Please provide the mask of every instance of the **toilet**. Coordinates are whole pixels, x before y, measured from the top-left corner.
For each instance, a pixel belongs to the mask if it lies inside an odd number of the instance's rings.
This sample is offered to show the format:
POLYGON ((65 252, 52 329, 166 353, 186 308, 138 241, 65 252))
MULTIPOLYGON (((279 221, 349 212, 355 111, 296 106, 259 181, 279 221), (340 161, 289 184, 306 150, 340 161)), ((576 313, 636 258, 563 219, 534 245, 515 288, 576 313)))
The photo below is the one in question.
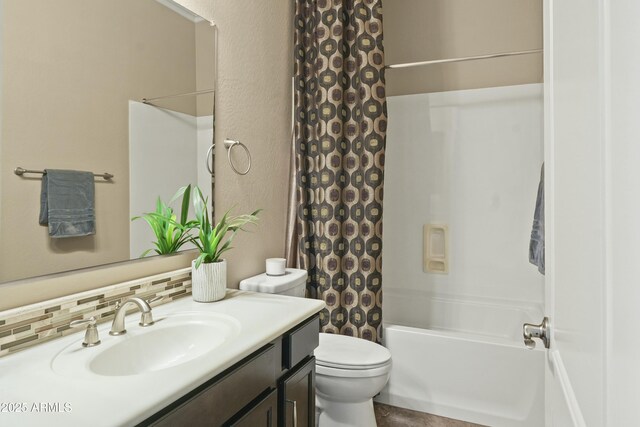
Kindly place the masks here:
MULTIPOLYGON (((371 427, 376 425, 372 398, 382 390, 389 378, 391 367, 391 353, 384 347, 366 340, 347 336, 325 333, 320 333, 319 344, 314 353, 316 360, 316 403, 317 427, 371 427)), ((283 276, 270 276, 263 274, 240 281, 240 290, 304 297, 307 275, 306 270, 294 269, 287 269, 283 276)))

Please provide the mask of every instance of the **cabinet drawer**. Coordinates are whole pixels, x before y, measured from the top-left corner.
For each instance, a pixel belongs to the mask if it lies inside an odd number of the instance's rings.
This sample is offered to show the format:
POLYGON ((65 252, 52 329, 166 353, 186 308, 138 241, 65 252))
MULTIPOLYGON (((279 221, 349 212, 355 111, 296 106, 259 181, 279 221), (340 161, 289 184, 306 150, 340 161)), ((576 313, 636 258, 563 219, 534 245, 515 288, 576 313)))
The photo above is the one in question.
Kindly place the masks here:
POLYGON ((309 319, 288 332, 284 335, 283 348, 283 364, 286 369, 292 368, 308 356, 311 355, 319 343, 319 332, 320 326, 319 319, 319 315, 315 315, 309 319))
POLYGON ((276 347, 270 344, 246 359, 237 367, 224 374, 207 387, 191 396, 157 421, 151 425, 165 427, 181 427, 187 425, 191 427, 206 426, 218 426, 240 411, 249 403, 275 384, 281 363, 277 358, 276 347))

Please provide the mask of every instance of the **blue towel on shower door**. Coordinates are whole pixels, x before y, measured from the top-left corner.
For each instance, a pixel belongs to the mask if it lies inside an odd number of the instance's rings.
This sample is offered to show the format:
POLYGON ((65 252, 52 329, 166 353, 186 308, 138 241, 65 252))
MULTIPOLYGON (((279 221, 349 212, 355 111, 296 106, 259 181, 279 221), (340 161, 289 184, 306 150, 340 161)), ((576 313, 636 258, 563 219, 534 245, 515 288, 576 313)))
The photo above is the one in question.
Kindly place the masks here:
POLYGON ((95 186, 93 173, 81 171, 46 169, 42 179, 40 211, 39 224, 48 226, 49 235, 53 238, 77 237, 95 234, 95 186))
POLYGON ((545 273, 545 230, 544 207, 544 165, 543 163, 539 183, 533 223, 529 248, 529 259, 530 263, 536 265, 540 273, 544 275, 545 273))

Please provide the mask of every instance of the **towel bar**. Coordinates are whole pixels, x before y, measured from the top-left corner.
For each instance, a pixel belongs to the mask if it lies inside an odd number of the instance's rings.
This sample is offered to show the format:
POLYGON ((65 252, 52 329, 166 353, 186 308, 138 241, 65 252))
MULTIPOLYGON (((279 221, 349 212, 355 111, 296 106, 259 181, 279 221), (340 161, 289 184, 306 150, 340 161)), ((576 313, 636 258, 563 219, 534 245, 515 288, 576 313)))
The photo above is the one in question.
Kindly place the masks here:
MULTIPOLYGON (((14 169, 14 173, 19 176, 23 176, 25 173, 30 174, 43 174, 47 173, 45 171, 35 170, 31 170, 25 169, 21 167, 18 167, 14 169)), ((104 172, 106 173, 99 174, 93 173, 94 176, 103 178, 105 180, 110 180, 115 176, 112 174, 108 173, 104 172)))

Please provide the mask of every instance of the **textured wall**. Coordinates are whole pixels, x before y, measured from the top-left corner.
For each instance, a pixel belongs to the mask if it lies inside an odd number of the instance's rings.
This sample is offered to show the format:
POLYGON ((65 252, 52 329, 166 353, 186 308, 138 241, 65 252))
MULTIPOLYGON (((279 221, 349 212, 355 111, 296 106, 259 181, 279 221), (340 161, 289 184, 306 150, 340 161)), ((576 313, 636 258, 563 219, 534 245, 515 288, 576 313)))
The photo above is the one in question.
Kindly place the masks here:
POLYGON ((284 255, 284 246, 289 166, 291 85, 292 66, 291 57, 292 31, 290 1, 284 0, 230 2, 221 0, 216 2, 214 18, 219 25, 218 80, 219 95, 216 136, 217 144, 216 169, 217 173, 216 200, 218 215, 233 206, 237 206, 237 212, 247 212, 262 207, 260 227, 254 233, 239 236, 235 244, 236 249, 229 254, 229 286, 236 286, 240 279, 264 271, 264 259, 268 257, 280 257, 284 255), (227 136, 243 141, 250 148, 253 158, 253 168, 248 176, 240 177, 230 170, 221 142, 227 136))
MULTIPOLYGON (((458 0, 384 0, 384 28, 385 62, 391 64, 421 61, 542 48, 542 0, 484 0, 480 1, 458 0)), ((394 95, 513 85, 542 82, 542 54, 534 54, 515 57, 473 61, 461 63, 432 65, 400 70, 388 70, 387 75, 387 95, 394 95)))
MULTIPOLYGON (((236 287, 241 279, 264 271, 264 259, 268 257, 280 257, 284 255, 284 247, 289 163, 291 86, 292 64, 291 57, 292 35, 292 2, 287 0, 252 1, 198 0, 179 0, 181 4, 216 23, 218 40, 217 65, 218 75, 216 105, 216 209, 218 218, 227 210, 234 207, 234 213, 246 213, 262 207, 260 225, 251 233, 239 234, 234 243, 234 250, 228 252, 229 287, 236 287), (237 175, 230 169, 222 142, 227 137, 240 140, 250 149, 253 161, 251 172, 245 176, 237 175)), ((234 153, 240 167, 244 164, 244 153, 236 149, 234 153)))

